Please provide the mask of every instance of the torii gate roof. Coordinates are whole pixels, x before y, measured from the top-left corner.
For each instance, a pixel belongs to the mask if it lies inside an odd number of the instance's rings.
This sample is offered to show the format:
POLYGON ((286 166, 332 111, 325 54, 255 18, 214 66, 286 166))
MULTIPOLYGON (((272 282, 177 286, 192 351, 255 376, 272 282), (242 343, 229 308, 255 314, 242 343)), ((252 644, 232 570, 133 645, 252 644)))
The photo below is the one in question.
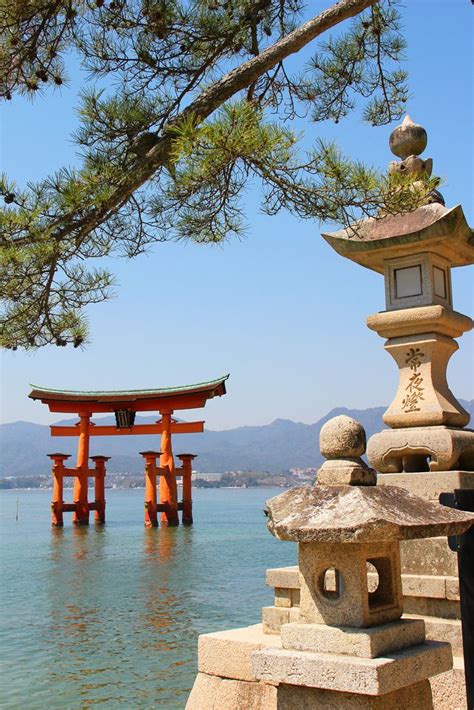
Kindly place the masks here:
POLYGON ((49 406, 50 411, 65 412, 84 410, 91 412, 111 412, 122 407, 137 411, 145 411, 167 409, 183 409, 203 407, 208 399, 226 394, 225 383, 229 376, 228 374, 215 380, 185 386, 137 390, 109 391, 83 391, 51 389, 33 385, 29 397, 35 400, 40 400, 49 406))

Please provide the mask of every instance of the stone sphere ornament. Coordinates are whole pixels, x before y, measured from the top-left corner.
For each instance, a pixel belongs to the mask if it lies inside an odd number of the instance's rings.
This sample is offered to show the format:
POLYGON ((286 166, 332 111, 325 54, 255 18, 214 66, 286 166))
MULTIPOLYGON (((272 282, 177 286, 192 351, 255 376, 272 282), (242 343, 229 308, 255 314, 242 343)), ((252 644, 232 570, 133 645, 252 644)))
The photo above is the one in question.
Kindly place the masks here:
POLYGON ((324 424, 320 432, 320 450, 323 456, 328 459, 348 459, 361 457, 365 452, 366 446, 366 438, 365 431, 361 424, 351 417, 344 415, 340 415, 333 418, 324 424))
POLYGON ((412 155, 419 155, 425 150, 427 143, 427 134, 425 129, 420 125, 414 123, 411 118, 407 115, 400 126, 397 126, 392 132, 389 139, 389 145, 393 154, 400 158, 404 159, 412 155))

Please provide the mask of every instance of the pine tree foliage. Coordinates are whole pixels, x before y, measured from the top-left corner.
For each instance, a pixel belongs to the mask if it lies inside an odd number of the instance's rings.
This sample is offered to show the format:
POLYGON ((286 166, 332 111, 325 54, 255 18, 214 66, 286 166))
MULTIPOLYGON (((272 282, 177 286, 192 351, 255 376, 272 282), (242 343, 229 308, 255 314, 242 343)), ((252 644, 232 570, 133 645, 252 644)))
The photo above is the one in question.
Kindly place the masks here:
POLYGON ((3 343, 7 348, 33 348, 48 344, 81 346, 88 336, 84 308, 112 296, 113 278, 105 270, 86 266, 114 253, 134 257, 159 241, 187 238, 200 243, 217 243, 245 231, 243 196, 249 185, 262 187, 262 209, 273 216, 284 208, 304 219, 330 220, 347 225, 362 216, 413 209, 424 201, 434 182, 394 183, 376 171, 342 155, 334 145, 317 141, 310 150, 303 150, 299 134, 290 128, 291 119, 304 116, 313 121, 339 120, 358 107, 373 125, 383 125, 401 116, 407 99, 406 76, 400 65, 404 49, 396 0, 342 0, 303 23, 303 2, 296 0, 2 0, 0 19, 3 42, 0 60, 0 95, 13 101, 16 93, 33 96, 53 90, 66 81, 67 58, 76 53, 91 79, 82 90, 74 139, 81 157, 80 164, 22 188, 4 175, 0 182, 4 205, 0 212, 2 253, 3 343), (289 71, 286 58, 346 19, 350 21, 318 46, 312 60, 296 74, 289 71))

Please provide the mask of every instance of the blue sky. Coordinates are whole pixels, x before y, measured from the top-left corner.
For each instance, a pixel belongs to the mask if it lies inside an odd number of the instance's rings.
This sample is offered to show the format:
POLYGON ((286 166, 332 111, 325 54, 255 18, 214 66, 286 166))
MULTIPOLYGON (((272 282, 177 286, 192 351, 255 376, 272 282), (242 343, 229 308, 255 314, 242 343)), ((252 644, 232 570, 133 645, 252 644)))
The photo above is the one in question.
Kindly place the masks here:
MULTIPOLYGON (((267 423, 279 417, 312 423, 336 406, 359 408, 389 404, 397 388, 397 366, 383 349, 383 340, 365 327, 366 316, 384 308, 383 277, 337 256, 320 236, 321 226, 283 214, 270 218, 259 213, 257 195, 249 191, 246 198, 248 237, 217 247, 178 243, 157 244, 152 253, 132 261, 116 260, 110 265, 117 278, 116 299, 88 310, 92 342, 85 350, 49 347, 33 353, 5 352, 2 359, 2 422, 25 420, 47 423, 59 418, 27 398, 30 382, 51 387, 85 389, 122 389, 185 384, 202 381, 230 372, 227 397, 210 401, 203 415, 210 429, 267 423)), ((449 207, 461 202, 469 223, 474 224, 473 183, 473 7, 468 0, 410 0, 403 10, 411 94, 408 110, 413 120, 426 126, 429 140, 424 156, 434 158, 434 173, 446 180, 442 190, 449 207)), ((37 180, 62 165, 74 163, 74 149, 68 137, 75 126, 77 79, 67 88, 33 102, 17 99, 2 112, 2 168, 21 184, 30 179, 37 180)), ((306 124, 307 137, 333 137, 347 153, 383 168, 392 158, 387 141, 392 127, 370 128, 356 113, 338 125, 306 124)), ((460 350, 453 357, 448 371, 451 388, 457 397, 473 397, 473 333, 462 337, 460 350)), ((462 312, 472 312, 472 269, 453 269, 454 308, 462 312)), ((330 3, 313 3, 318 9, 330 3)))

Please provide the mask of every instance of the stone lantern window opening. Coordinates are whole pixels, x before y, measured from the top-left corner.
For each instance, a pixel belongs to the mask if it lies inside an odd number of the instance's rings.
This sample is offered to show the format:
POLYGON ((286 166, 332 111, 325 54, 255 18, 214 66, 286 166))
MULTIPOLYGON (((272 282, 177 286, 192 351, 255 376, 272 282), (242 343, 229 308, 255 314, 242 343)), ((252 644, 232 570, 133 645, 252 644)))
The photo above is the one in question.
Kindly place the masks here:
POLYGON ((445 270, 437 266, 433 266, 433 276, 434 294, 439 297, 445 299, 447 298, 447 276, 445 270))
POLYGON ((398 299, 422 295, 422 276, 420 264, 415 266, 409 266, 394 270, 395 290, 395 294, 398 299))
POLYGON ((448 263, 437 255, 427 252, 398 258, 387 259, 385 263, 385 284, 386 306, 387 311, 437 304, 447 307, 452 308, 450 269, 448 263))
POLYGON ((379 574, 377 569, 369 560, 367 563, 368 589, 369 593, 372 593, 376 591, 379 585, 380 581, 379 574))
POLYGON ((339 599, 344 590, 344 580, 340 570, 333 567, 330 567, 323 571, 319 577, 318 586, 320 591, 323 596, 330 600, 335 600, 339 599))
POLYGON ((371 586, 368 582, 368 596, 369 612, 379 611, 380 610, 393 608, 396 604, 395 590, 393 582, 395 576, 397 572, 391 557, 376 557, 367 560, 367 564, 374 567, 378 575, 379 582, 376 588, 371 591, 371 586))

